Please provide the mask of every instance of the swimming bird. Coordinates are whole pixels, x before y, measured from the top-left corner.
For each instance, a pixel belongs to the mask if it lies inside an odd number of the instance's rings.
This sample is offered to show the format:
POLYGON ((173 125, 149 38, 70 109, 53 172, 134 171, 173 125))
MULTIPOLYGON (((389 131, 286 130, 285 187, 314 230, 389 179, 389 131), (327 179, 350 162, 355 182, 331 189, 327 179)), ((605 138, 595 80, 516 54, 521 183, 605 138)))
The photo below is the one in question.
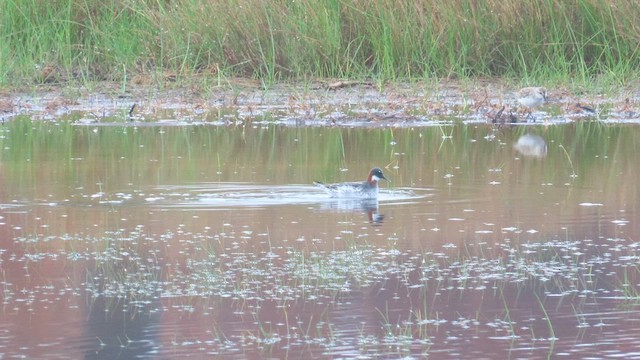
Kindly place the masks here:
POLYGON ((371 170, 366 181, 362 182, 352 182, 329 184, 325 184, 321 182, 315 181, 314 184, 321 188, 332 197, 341 198, 372 199, 376 199, 379 191, 378 182, 383 179, 389 181, 383 174, 382 170, 376 167, 371 170))

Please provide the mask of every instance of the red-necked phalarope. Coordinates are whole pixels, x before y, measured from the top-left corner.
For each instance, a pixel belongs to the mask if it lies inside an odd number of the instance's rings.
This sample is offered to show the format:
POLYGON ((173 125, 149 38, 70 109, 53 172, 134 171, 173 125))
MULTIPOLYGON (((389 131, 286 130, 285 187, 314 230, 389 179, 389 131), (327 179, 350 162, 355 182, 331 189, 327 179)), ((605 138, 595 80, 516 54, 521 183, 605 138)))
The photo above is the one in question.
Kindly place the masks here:
POLYGON ((332 197, 347 198, 374 199, 378 197, 378 181, 383 179, 389 181, 383 174, 382 170, 379 168, 372 168, 366 181, 362 182, 337 183, 335 184, 325 184, 317 181, 313 183, 320 187, 332 197))

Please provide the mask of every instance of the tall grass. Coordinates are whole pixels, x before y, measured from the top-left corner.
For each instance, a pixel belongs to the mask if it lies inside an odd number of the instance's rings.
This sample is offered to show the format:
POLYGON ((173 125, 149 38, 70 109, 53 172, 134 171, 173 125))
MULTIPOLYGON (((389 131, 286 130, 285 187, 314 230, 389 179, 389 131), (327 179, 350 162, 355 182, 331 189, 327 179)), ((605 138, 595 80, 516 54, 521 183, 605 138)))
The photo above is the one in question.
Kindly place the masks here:
POLYGON ((294 78, 329 77, 395 79, 404 78, 509 76, 528 80, 556 78, 587 80, 603 74, 620 83, 637 74, 640 63, 640 4, 634 0, 503 1, 499 0, 422 1, 304 0, 295 1, 277 0, 176 1, 162 0, 55 0, 46 2, 35 0, 8 0, 0 2, 0 83, 63 81, 71 79, 101 79, 120 80, 140 75, 162 79, 191 78, 195 76, 247 76, 269 81, 294 78))

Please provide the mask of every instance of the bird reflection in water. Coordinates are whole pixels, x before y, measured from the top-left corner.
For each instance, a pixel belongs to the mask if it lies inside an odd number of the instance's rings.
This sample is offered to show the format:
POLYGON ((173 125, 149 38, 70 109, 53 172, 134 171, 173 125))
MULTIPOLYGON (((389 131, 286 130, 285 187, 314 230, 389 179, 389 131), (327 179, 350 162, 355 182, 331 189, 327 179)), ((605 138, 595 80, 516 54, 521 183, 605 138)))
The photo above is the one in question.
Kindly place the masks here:
POLYGON ((369 221, 372 225, 382 225, 384 218, 384 214, 379 213, 379 203, 377 199, 332 198, 327 201, 321 203, 320 210, 325 211, 339 212, 366 213, 369 221))
POLYGON ((526 134, 521 136, 518 140, 514 145, 514 149, 524 156, 540 158, 546 157, 547 153, 547 144, 545 140, 541 136, 532 134, 526 134))

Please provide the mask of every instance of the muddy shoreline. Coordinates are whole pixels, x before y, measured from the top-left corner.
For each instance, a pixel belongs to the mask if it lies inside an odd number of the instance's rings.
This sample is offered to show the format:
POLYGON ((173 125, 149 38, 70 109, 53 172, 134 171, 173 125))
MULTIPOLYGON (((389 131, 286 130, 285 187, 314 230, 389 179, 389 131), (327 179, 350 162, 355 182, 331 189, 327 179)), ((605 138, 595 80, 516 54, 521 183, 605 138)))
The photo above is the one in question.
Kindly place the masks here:
POLYGON ((58 85, 41 86, 29 92, 0 92, 0 120, 8 121, 18 116, 26 116, 36 120, 50 120, 71 121, 78 124, 153 124, 176 125, 201 124, 224 125, 258 121, 297 126, 354 126, 375 127, 398 126, 427 126, 456 121, 475 123, 522 123, 559 124, 585 120, 594 120, 618 123, 640 123, 640 86, 622 88, 611 94, 578 94, 567 89, 548 89, 548 102, 528 117, 526 109, 516 103, 515 93, 518 89, 498 81, 477 81, 473 83, 445 82, 393 83, 382 86, 369 82, 320 81, 301 84, 281 83, 265 88, 257 81, 238 79, 232 85, 214 86, 204 90, 185 88, 162 90, 147 86, 136 85, 123 92, 121 86, 115 83, 102 83, 91 89, 66 87, 58 85))

